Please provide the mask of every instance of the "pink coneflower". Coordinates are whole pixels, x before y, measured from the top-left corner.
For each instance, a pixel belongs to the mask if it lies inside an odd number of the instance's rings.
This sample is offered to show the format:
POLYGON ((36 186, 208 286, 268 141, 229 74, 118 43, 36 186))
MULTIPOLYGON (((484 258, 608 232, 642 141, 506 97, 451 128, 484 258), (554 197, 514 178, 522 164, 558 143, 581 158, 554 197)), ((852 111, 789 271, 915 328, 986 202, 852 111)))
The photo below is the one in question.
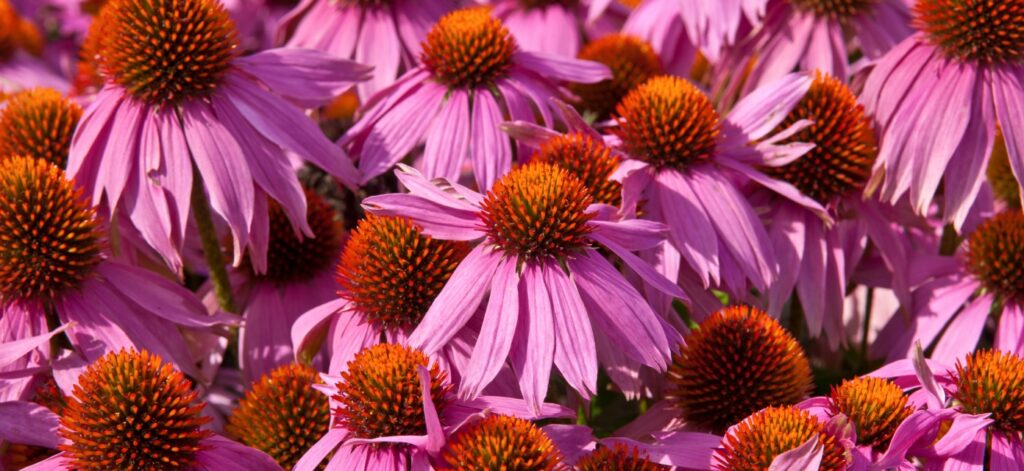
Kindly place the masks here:
POLYGON ((185 288, 147 271, 108 260, 104 254, 102 231, 94 211, 60 169, 40 159, 10 157, 0 163, 0 222, 4 235, 0 240, 0 302, 4 319, 22 323, 16 330, 27 336, 42 335, 50 311, 63 323, 77 324, 67 334, 72 344, 86 359, 97 359, 106 352, 123 347, 146 348, 170 359, 182 369, 198 377, 192 359, 178 326, 207 330, 212 326, 232 321, 222 315, 209 316, 199 300, 185 288))
POLYGON ((430 28, 440 17, 458 6, 457 0, 388 0, 365 1, 304 0, 281 20, 278 35, 287 38, 286 46, 323 50, 335 57, 376 65, 372 80, 356 85, 361 99, 365 100, 394 83, 401 71, 415 68, 421 52, 421 44, 430 28))
POLYGON ((33 23, 20 15, 9 0, 0 0, 0 92, 7 93, 34 87, 48 87, 63 91, 68 88, 68 81, 60 76, 39 57, 43 52, 45 38, 33 23))
MULTIPOLYGON (((292 326, 303 313, 335 297, 334 267, 340 255, 344 237, 344 233, 335 210, 323 197, 309 190, 305 192, 307 203, 306 219, 314 237, 298 236, 280 204, 272 203, 269 212, 268 250, 263 261, 249 256, 241 267, 232 273, 235 301, 244 321, 239 334, 238 355, 245 379, 255 380, 280 365, 291 362, 294 357, 291 335, 292 326)), ((207 296, 215 295, 212 289, 207 296)))
MULTIPOLYGON (((325 367, 328 372, 338 372, 361 350, 383 342, 402 343, 417 326, 440 291, 470 249, 465 242, 434 239, 423 234, 421 229, 406 218, 368 215, 358 223, 346 244, 337 267, 337 284, 332 283, 330 300, 309 309, 290 327, 296 358, 300 360, 315 354, 321 341, 329 359, 325 367)), ((475 336, 466 331, 440 353, 439 358, 450 371, 453 381, 457 383, 462 364, 475 336)))
MULTIPOLYGON (((523 400, 503 397, 483 396, 469 401, 456 398, 447 372, 419 350, 396 344, 381 344, 366 349, 356 354, 339 376, 321 375, 329 384, 316 387, 330 398, 332 416, 330 429, 293 467, 293 471, 311 471, 317 469, 323 460, 333 453, 326 466, 326 470, 393 471, 429 469, 430 460, 438 458, 450 434, 470 420, 491 414, 503 414, 522 417, 534 417, 523 400)), ((558 405, 546 404, 537 412, 538 419, 571 416, 572 412, 558 405)))
POLYGON ((79 373, 74 372, 67 389, 55 391, 66 403, 58 413, 45 407, 23 408, 14 419, 23 424, 33 424, 25 431, 33 434, 34 444, 61 451, 24 469, 29 470, 103 470, 127 468, 158 469, 168 466, 179 469, 212 470, 269 470, 280 469, 272 458, 262 452, 216 435, 202 427, 211 420, 202 415, 206 404, 198 399, 189 379, 159 357, 144 350, 140 352, 123 350, 104 355, 79 373))
POLYGON ((802 120, 809 120, 812 124, 779 143, 807 143, 816 146, 793 161, 780 166, 760 168, 768 175, 790 183, 802 193, 822 205, 836 222, 823 220, 820 214, 785 198, 768 196, 761 206, 768 208, 765 217, 769 227, 769 237, 781 269, 778 277, 768 290, 768 310, 777 317, 795 289, 810 336, 817 337, 824 332, 831 345, 836 346, 844 339, 843 308, 849 279, 864 249, 856 249, 867 237, 882 256, 888 270, 894 274, 894 286, 903 300, 909 300, 909 288, 902 284, 908 270, 905 253, 896 233, 876 202, 863 199, 862 192, 877 153, 875 131, 852 91, 836 77, 817 73, 809 89, 776 130, 780 132, 802 120))
POLYGON ((720 446, 714 451, 711 469, 717 471, 748 469, 780 469, 795 470, 844 471, 850 469, 851 461, 849 429, 842 427, 842 421, 823 422, 810 414, 793 406, 783 407, 768 407, 751 415, 727 431, 720 446))
POLYGON ((923 268, 912 282, 916 286, 912 316, 896 316, 881 330, 878 344, 887 348, 890 360, 906 357, 915 341, 927 347, 934 343, 933 359, 947 364, 974 350, 991 315, 997 318, 994 342, 994 348, 1024 356, 1024 278, 1018 272, 1024 261, 1024 213, 1011 209, 991 217, 976 228, 953 256, 917 255, 914 263, 923 268))
POLYGON ((905 388, 920 388, 911 396, 943 423, 944 427, 929 427, 917 431, 919 439, 926 447, 920 454, 944 469, 973 469, 1016 470, 1024 458, 1024 445, 1021 441, 1021 434, 1024 430, 1024 358, 1014 354, 984 349, 966 355, 956 360, 954 368, 937 361, 925 360, 919 348, 914 358, 894 362, 873 372, 872 376, 891 377, 905 388))
POLYGON ((741 296, 746 292, 747 280, 758 290, 767 290, 778 273, 768 236, 761 222, 738 187, 735 179, 751 180, 825 217, 827 213, 820 204, 803 195, 789 183, 771 178, 753 167, 763 165, 781 165, 798 157, 813 146, 801 143, 778 144, 809 124, 805 119, 778 133, 773 131, 806 93, 812 82, 810 76, 792 75, 769 86, 758 89, 738 103, 728 115, 721 117, 707 96, 691 83, 680 78, 665 76, 656 77, 630 92, 617 107, 619 127, 612 130, 621 140, 621 150, 628 156, 618 170, 623 177, 623 199, 627 209, 643 199, 644 218, 665 222, 670 230, 669 243, 658 247, 665 265, 674 260, 675 273, 665 273, 674 281, 678 275, 678 261, 699 280, 699 291, 711 286, 721 286, 733 295, 741 296))
POLYGON ((480 188, 487 189, 512 166, 513 152, 509 139, 498 131, 498 125, 509 118, 534 121, 536 108, 546 125, 552 125, 549 97, 561 95, 556 81, 591 83, 610 78, 609 68, 594 62, 554 57, 535 52, 520 51, 516 40, 502 23, 491 16, 488 7, 480 7, 455 11, 444 16, 428 33, 421 57, 423 64, 409 71, 393 86, 381 92, 368 102, 363 116, 342 140, 342 145, 348 147, 357 155, 364 182, 386 172, 419 145, 426 144, 417 166, 428 178, 441 177, 457 182, 467 158, 472 162, 474 176, 480 188))
POLYGON ((687 76, 698 51, 702 53, 713 63, 718 61, 724 48, 735 43, 742 24, 758 25, 768 0, 647 0, 635 8, 624 25, 622 32, 638 36, 649 41, 661 57, 669 73, 687 76))
POLYGON ((881 126, 880 152, 872 185, 881 185, 880 198, 894 203, 907 193, 916 213, 926 214, 940 183, 943 189, 943 218, 960 230, 977 195, 995 142, 997 126, 1002 130, 1011 166, 1019 184, 1024 176, 1024 115, 1014 104, 1024 101, 1024 2, 1017 0, 998 2, 935 0, 918 0, 913 8, 914 24, 918 31, 880 59, 867 78, 863 94, 865 106, 881 126))
POLYGON ((887 379, 871 376, 863 376, 850 380, 844 380, 839 386, 833 386, 829 395, 809 399, 797 405, 799 409, 806 410, 825 422, 841 415, 850 421, 855 437, 852 452, 852 470, 903 468, 913 466, 906 456, 913 449, 916 453, 922 435, 937 428, 941 418, 929 410, 922 410, 923 404, 917 404, 895 383, 887 379))
POLYGON ((343 151, 330 143, 313 122, 288 100, 306 106, 316 106, 339 94, 354 82, 365 79, 369 68, 309 50, 275 49, 237 58, 235 27, 223 6, 212 0, 113 0, 103 8, 97 22, 104 24, 96 48, 99 71, 107 82, 86 111, 72 144, 67 172, 111 213, 122 213, 175 270, 181 270, 180 250, 187 221, 193 210, 193 196, 205 205, 206 192, 214 213, 223 218, 231 229, 236 265, 247 247, 259 258, 267 249, 257 233, 267 225, 268 197, 280 203, 295 226, 306 236, 312 235, 305 221, 305 198, 286 153, 295 153, 352 186, 359 180, 356 171, 343 151))
POLYGON ((407 216, 434 238, 480 242, 459 265, 409 338, 409 343, 432 354, 451 341, 476 314, 486 292, 490 292, 477 341, 460 383, 462 397, 474 397, 494 378, 508 358, 517 376, 523 397, 536 409, 547 393, 552 364, 556 365, 571 387, 587 398, 595 392, 598 364, 594 330, 599 330, 610 340, 611 346, 634 360, 658 370, 664 370, 677 332, 658 316, 629 282, 593 246, 601 243, 649 283, 678 298, 686 296, 630 251, 650 247, 663 240, 665 226, 639 220, 610 220, 606 206, 592 205, 593 195, 581 181, 566 170, 548 163, 531 162, 503 176, 485 196, 453 183, 440 188, 408 167, 395 172, 411 194, 379 195, 364 200, 364 207, 374 214, 407 216))
POLYGON ((771 82, 795 70, 822 72, 846 81, 850 74, 850 56, 858 51, 868 60, 878 59, 911 33, 909 8, 906 0, 856 0, 839 2, 826 0, 771 0, 768 4, 763 26, 740 44, 737 51, 728 52, 733 59, 723 63, 742 74, 745 89, 750 90, 771 82), (746 67, 746 60, 753 60, 753 67, 746 67))

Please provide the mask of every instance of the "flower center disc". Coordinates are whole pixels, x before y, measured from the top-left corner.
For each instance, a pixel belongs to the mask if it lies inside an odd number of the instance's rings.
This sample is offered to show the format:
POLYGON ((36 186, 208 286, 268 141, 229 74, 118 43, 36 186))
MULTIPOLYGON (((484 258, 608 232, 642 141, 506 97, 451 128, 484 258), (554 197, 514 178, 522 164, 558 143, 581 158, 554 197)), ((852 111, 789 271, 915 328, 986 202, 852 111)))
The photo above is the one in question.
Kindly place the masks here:
POLYGON ((987 289, 1006 299, 1018 299, 1024 296, 1024 214, 1017 210, 1008 210, 986 220, 969 237, 967 243, 967 254, 968 268, 983 285, 987 289))
POLYGON ((855 425, 858 444, 871 446, 877 449, 883 449, 889 442, 898 426, 912 413, 912 409, 907 406, 908 398, 900 388, 891 381, 885 379, 872 377, 860 377, 853 380, 847 380, 837 387, 833 387, 829 398, 830 409, 833 414, 844 413, 855 425))
POLYGON ((9 98, 4 109, 0 111, 0 156, 10 156, 17 155, 42 159, 62 168, 66 165, 73 133, 82 114, 82 108, 77 104, 65 98, 57 91, 47 88, 37 88, 18 93, 9 98))
POLYGON ((511 171, 498 181, 484 198, 481 215, 491 241, 500 249, 524 262, 545 258, 563 258, 588 246, 590 241, 587 236, 591 230, 587 224, 594 216, 585 212, 593 200, 589 189, 578 179, 562 168, 546 163, 532 162, 511 171))
POLYGON ((810 366, 799 344, 778 322, 763 311, 749 306, 735 306, 723 309, 705 320, 687 336, 668 371, 668 378, 671 384, 666 397, 677 404, 686 420, 718 433, 764 407, 795 404, 809 393, 812 383, 810 366))
POLYGON ((218 86, 236 53, 237 40, 235 26, 222 4, 216 0, 111 0, 102 10, 104 33, 98 48, 100 70, 111 81, 125 88, 130 95, 139 100, 154 105, 167 105, 206 96, 218 86))
POLYGON ((441 371, 436 363, 428 367, 429 359, 420 351, 396 344, 379 344, 359 352, 342 375, 343 381, 337 384, 339 393, 332 398, 342 404, 334 412, 339 423, 359 438, 375 438, 404 435, 426 435, 422 390, 418 370, 421 366, 429 369, 431 396, 439 415, 449 401, 449 392, 453 386, 446 383, 447 373, 441 371))
POLYGON ((0 162, 0 272, 0 291, 6 299, 51 299, 67 290, 78 287, 100 260, 100 231, 94 211, 71 181, 67 180, 63 171, 44 160, 21 157, 12 157, 0 162))
POLYGON ((406 327, 417 325, 470 248, 466 243, 433 239, 422 234, 420 229, 405 218, 367 215, 352 233, 343 253, 338 269, 338 281, 343 289, 339 295, 353 302, 368 319, 383 328, 406 327))
POLYGON ((228 419, 226 431, 239 439, 245 444, 265 452, 272 457, 285 469, 291 469, 304 453, 328 431, 330 418, 330 408, 328 398, 311 387, 320 381, 317 372, 307 365, 288 364, 277 368, 254 383, 251 390, 246 393, 228 419))
POLYGON ((579 58, 598 62, 608 66, 612 73, 612 78, 593 84, 571 84, 569 89, 581 99, 580 108, 594 112, 600 120, 609 118, 617 105, 628 93, 652 77, 662 73, 661 60, 648 42, 634 36, 616 33, 596 40, 587 44, 579 54, 579 58))
POLYGON ((197 401, 198 394, 183 374, 147 351, 109 353, 94 363, 80 376, 61 419, 60 435, 69 441, 59 446, 79 470, 141 469, 165 470, 187 468, 195 464, 195 453, 203 448, 201 441, 213 433, 200 428, 213 419, 200 415, 205 404, 197 401))
POLYGON ((505 75, 512 64, 512 58, 517 49, 516 41, 501 21, 492 17, 489 8, 477 7, 458 10, 447 14, 440 19, 428 33, 424 43, 421 60, 439 81, 451 88, 473 88, 480 85, 486 85, 505 75))
POLYGON ((956 368, 956 376, 957 390, 954 397, 961 403, 962 410, 971 414, 990 414, 996 428, 1011 436, 1024 432, 1024 358, 1005 352, 989 350, 980 350, 966 357, 966 366, 958 361, 956 368))
POLYGON ((918 0, 914 6, 915 21, 919 29, 925 32, 932 42, 941 48, 947 55, 966 61, 975 61, 985 63, 1016 63, 1024 59, 1024 0, 918 0))
POLYGON ((801 11, 813 13, 819 16, 827 16, 839 20, 844 20, 866 12, 870 9, 877 0, 790 0, 794 7, 801 11))
POLYGON ((592 452, 584 456, 577 461, 575 469, 581 471, 669 471, 670 467, 651 462, 646 458, 646 453, 642 453, 635 447, 630 447, 622 443, 616 443, 611 447, 600 446, 592 452))
POLYGON ((545 471, 560 469, 561 457, 553 442, 541 429, 528 420, 502 415, 490 415, 483 419, 462 427, 450 439, 442 453, 449 466, 445 469, 468 471, 513 470, 520 471, 545 471))
POLYGON ((756 471, 769 469, 773 459, 782 453, 798 447, 816 435, 824 450, 819 470, 824 471, 840 471, 848 468, 848 455, 836 436, 824 430, 823 424, 806 412, 792 407, 769 407, 750 416, 734 428, 723 440, 721 448, 717 449, 713 461, 715 469, 734 471, 756 471))
POLYGON ((814 121, 811 125, 780 143, 803 142, 816 144, 814 148, 794 161, 782 167, 764 168, 766 173, 791 183, 803 193, 824 204, 863 187, 869 177, 877 152, 876 140, 871 123, 852 91, 838 79, 818 73, 806 94, 774 132, 779 132, 804 119, 814 121))
POLYGON ((330 268, 337 258, 341 251, 343 231, 333 208, 319 195, 312 191, 305 191, 307 203, 307 219, 315 238, 301 237, 297 235, 286 213, 278 203, 271 201, 269 212, 269 238, 267 254, 267 272, 257 276, 277 282, 299 282, 307 280, 330 268))
POLYGON ((595 202, 617 206, 621 200, 621 183, 609 179, 619 165, 619 159, 612 156, 611 149, 601 141, 579 132, 556 136, 548 141, 531 157, 531 162, 549 163, 563 168, 579 180, 590 192, 595 202))
POLYGON ((633 90, 615 107, 620 126, 615 132, 622 138, 627 152, 632 156, 659 168, 666 167, 683 170, 690 166, 709 159, 713 156, 721 129, 718 113, 706 95, 691 83, 678 77, 659 76, 649 80, 633 90))

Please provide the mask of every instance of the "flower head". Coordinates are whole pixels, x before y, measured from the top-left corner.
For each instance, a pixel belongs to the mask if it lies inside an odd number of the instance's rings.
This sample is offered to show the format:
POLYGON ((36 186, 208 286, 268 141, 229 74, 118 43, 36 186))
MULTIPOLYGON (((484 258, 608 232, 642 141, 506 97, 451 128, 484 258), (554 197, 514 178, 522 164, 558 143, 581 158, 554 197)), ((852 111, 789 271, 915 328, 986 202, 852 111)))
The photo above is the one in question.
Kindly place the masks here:
POLYGON ((550 164, 531 162, 507 174, 498 181, 482 202, 481 218, 485 225, 488 236, 497 248, 522 262, 550 258, 561 259, 588 246, 591 229, 587 224, 595 215, 586 211, 593 199, 588 188, 567 170, 550 164))
POLYGON ((180 101, 206 97, 221 83, 235 55, 238 41, 235 26, 223 4, 214 0, 113 0, 102 11, 104 30, 97 52, 101 71, 113 82, 123 87, 137 100, 156 105, 173 105, 180 101))
POLYGON ((454 11, 442 17, 426 36, 421 57, 423 64, 446 86, 456 88, 469 88, 481 85, 487 85, 504 76, 513 63, 512 58, 517 49, 515 40, 501 21, 491 16, 490 9, 485 7, 478 7, 454 11))
POLYGON ((423 435, 427 434, 423 403, 424 393, 420 379, 419 368, 428 369, 430 380, 430 396, 439 414, 450 400, 448 393, 452 387, 447 381, 447 374, 420 351, 396 344, 378 344, 357 354, 342 374, 342 380, 336 386, 339 392, 332 398, 341 405, 334 410, 337 423, 359 438, 369 439, 392 436, 413 435, 423 435))
POLYGON ((0 223, 3 233, 0 240, 0 292, 6 300, 19 299, 51 299, 82 284, 101 260, 101 231, 93 209, 58 167, 42 159, 16 156, 0 160, 0 223))
POLYGON ((956 385, 954 397, 960 404, 960 409, 969 414, 989 414, 995 428, 1010 436, 1024 432, 1024 358, 1013 354, 995 350, 980 350, 967 356, 964 362, 958 361, 953 379, 956 385))
POLYGON ((524 471, 548 471, 558 469, 561 464, 561 456, 554 443, 543 431, 530 421, 505 415, 491 415, 465 426, 452 436, 443 452, 444 459, 448 466, 444 468, 471 471, 483 471, 497 469, 512 469, 524 471))
POLYGON ((182 468, 196 463, 196 453, 203 449, 202 441, 213 434, 201 427, 212 419, 200 415, 205 403, 197 401, 198 395, 184 375, 148 351, 123 351, 110 353, 94 363, 80 376, 61 418, 61 434, 68 442, 60 446, 76 468, 85 470, 182 468))
POLYGON ((582 183, 590 192, 594 202, 617 206, 621 200, 621 183, 613 180, 612 175, 618 167, 620 159, 612 154, 612 149, 598 138, 582 132, 572 132, 568 134, 559 135, 548 140, 533 154, 529 161, 551 164, 563 168, 582 183))
POLYGON ((852 91, 838 78, 818 73, 806 94, 777 128, 778 133, 801 120, 811 120, 810 125, 781 143, 798 142, 813 143, 815 147, 791 163, 780 167, 765 167, 765 173, 790 183, 803 193, 824 204, 862 188, 867 181, 877 153, 872 125, 852 91))
POLYGON ((689 166, 712 158, 721 132, 720 118, 709 98, 691 82, 681 78, 669 76, 658 76, 647 81, 629 93, 616 107, 620 127, 614 131, 620 137, 627 152, 633 157, 658 168, 667 167, 682 171, 689 166))
POLYGON ((670 467, 658 464, 648 460, 645 453, 641 452, 637 447, 631 447, 622 443, 616 443, 611 446, 601 446, 580 458, 575 465, 575 469, 582 471, 667 471, 670 467))
POLYGON ((680 408, 684 420, 720 432, 752 413, 768 406, 792 405, 806 397, 810 390, 812 377, 809 364, 799 344, 778 322, 759 309, 747 306, 736 306, 723 309, 704 321, 686 337, 669 370, 668 378, 671 385, 667 397, 680 408))
POLYGON ((317 372, 308 365, 290 364, 279 367, 256 381, 240 401, 238 407, 230 414, 225 430, 236 437, 243 443, 268 453, 285 469, 290 469, 307 450, 328 431, 330 419, 330 409, 327 397, 311 387, 320 381, 317 372))
POLYGON ((338 294, 354 303, 356 308, 367 320, 384 328, 416 326, 470 248, 465 243, 435 239, 422 234, 422 230, 405 218, 367 215, 357 226, 346 245, 338 269, 338 281, 343 290, 338 294))
POLYGON ((1024 57, 1024 44, 1020 41, 1024 33, 1024 2, 1017 0, 990 2, 975 0, 922 0, 915 3, 914 10, 916 26, 924 32, 930 41, 937 45, 949 56, 960 60, 987 63, 1019 63, 1024 57))
POLYGON ((43 159, 61 168, 66 165, 73 133, 82 114, 82 108, 76 103, 63 96, 55 90, 48 88, 37 88, 16 93, 7 99, 5 107, 0 112, 0 159, 12 156, 22 156, 43 159))
POLYGON ((839 386, 833 387, 829 396, 829 403, 832 414, 843 414, 850 419, 856 430, 858 444, 871 446, 880 450, 888 444, 899 425, 913 412, 913 408, 908 406, 908 398, 900 387, 888 379, 864 376, 842 382, 839 386))
POLYGON ((817 438, 818 442, 824 448, 819 470, 825 471, 837 471, 846 470, 849 464, 849 454, 835 434, 826 429, 825 425, 806 412, 793 407, 769 407, 752 415, 731 429, 723 440, 722 447, 715 451, 714 469, 737 471, 748 471, 768 469, 774 459, 784 452, 797 448, 813 438, 817 438))
POLYGON ((1020 299, 1024 294, 1024 271, 1020 271, 1024 263, 1024 213, 1014 210, 1001 213, 985 221, 969 237, 967 243, 967 264, 970 271, 986 288, 1006 299, 1020 299))

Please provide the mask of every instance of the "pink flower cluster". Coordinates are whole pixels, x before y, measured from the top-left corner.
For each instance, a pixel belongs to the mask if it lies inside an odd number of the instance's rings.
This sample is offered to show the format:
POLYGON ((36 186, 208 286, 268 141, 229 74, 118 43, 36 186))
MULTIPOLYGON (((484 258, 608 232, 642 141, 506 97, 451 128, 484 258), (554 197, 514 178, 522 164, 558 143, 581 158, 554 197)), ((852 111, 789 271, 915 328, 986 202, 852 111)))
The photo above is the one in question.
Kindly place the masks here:
POLYGON ((669 470, 1020 470, 1024 463, 1024 0, 0 0, 0 470, 669 470))

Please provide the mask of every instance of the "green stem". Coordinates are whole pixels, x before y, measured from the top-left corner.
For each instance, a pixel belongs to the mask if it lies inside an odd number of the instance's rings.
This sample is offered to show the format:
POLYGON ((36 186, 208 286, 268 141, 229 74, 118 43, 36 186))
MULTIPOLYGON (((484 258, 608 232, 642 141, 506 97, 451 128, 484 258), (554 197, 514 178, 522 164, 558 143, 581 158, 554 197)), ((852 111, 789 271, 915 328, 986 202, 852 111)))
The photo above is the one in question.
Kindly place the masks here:
POLYGON ((211 282, 218 302, 222 310, 233 313, 236 311, 224 257, 213 222, 210 206, 204 191, 202 178, 199 172, 193 167, 193 185, 191 199, 191 205, 192 213, 200 235, 204 255, 209 269, 211 282))

